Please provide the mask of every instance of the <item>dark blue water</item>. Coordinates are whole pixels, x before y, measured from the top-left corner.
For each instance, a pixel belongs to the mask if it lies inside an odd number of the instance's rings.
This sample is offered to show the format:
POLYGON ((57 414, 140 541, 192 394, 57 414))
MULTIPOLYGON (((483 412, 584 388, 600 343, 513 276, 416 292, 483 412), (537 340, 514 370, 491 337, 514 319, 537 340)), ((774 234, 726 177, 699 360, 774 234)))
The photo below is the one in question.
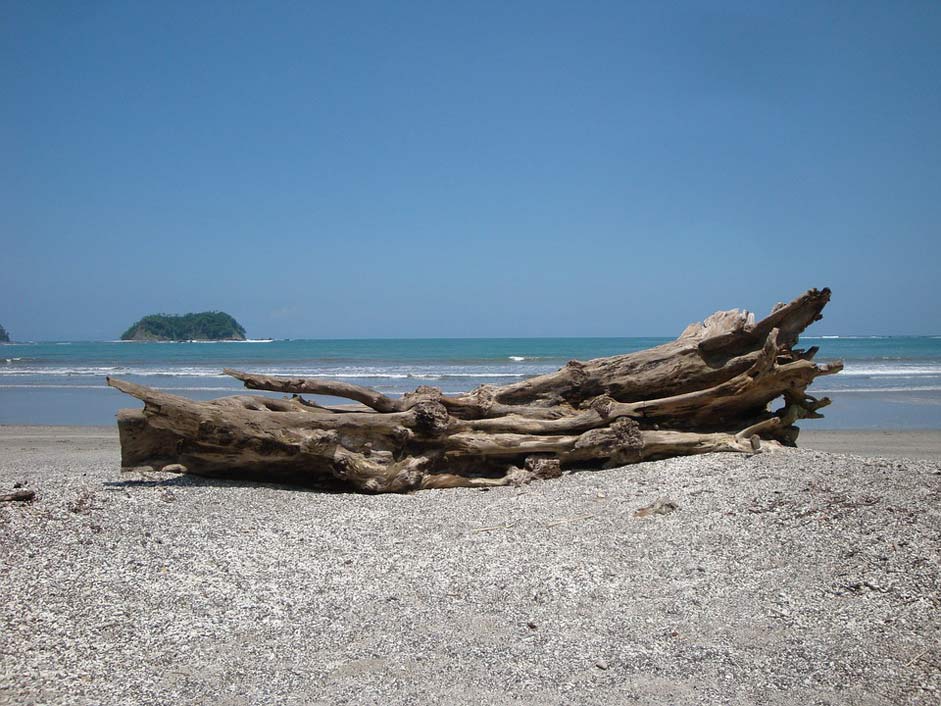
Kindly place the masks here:
MULTIPOLYGON (((118 408, 137 404, 133 400, 104 386, 104 376, 110 375, 199 399, 240 392, 240 383, 221 374, 224 366, 272 374, 329 377, 368 386, 394 396, 424 384, 437 386, 448 393, 463 392, 483 383, 501 384, 557 369, 571 358, 583 360, 643 349, 667 341, 663 338, 545 338, 537 339, 406 339, 326 340, 204 343, 74 342, 0 345, 0 424, 109 424, 118 408)), ((819 428, 941 428, 941 337, 803 338, 802 346, 819 345, 817 360, 844 359, 845 372, 818 380, 809 391, 835 399, 826 420, 806 424, 819 428)))

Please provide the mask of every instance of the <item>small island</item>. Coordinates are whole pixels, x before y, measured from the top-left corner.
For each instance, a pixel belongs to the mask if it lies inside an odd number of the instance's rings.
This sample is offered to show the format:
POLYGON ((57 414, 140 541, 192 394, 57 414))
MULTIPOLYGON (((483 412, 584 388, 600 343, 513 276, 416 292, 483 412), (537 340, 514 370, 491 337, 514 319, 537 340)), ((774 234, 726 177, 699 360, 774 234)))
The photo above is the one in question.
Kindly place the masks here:
POLYGON ((229 314, 222 312, 201 312, 182 315, 155 314, 143 317, 122 334, 121 340, 128 341, 245 341, 245 329, 229 314))
POLYGON ((11 343, 10 338, 8 333, 1 324, 0 326, 0 343, 11 343))

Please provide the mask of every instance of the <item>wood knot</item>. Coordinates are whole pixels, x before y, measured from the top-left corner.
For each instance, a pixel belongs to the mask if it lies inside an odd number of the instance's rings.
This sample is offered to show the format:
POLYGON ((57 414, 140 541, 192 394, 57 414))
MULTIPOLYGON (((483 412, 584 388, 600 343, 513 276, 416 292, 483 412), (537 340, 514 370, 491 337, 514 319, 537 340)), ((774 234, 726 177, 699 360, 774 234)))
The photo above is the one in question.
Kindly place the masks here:
POLYGON ((638 423, 632 419, 626 418, 616 419, 609 428, 614 432, 616 441, 607 465, 612 467, 625 464, 636 463, 642 460, 643 436, 638 423))
POLYGON ((525 459, 524 468, 531 474, 533 479, 548 479, 561 477, 562 473, 560 462, 558 458, 542 456, 530 456, 525 459))
POLYGON ((416 468, 408 468, 398 472, 392 480, 390 484, 390 489, 394 492, 406 492, 415 489, 419 487, 424 476, 424 472, 416 468))
POLYGON ((481 385, 474 389, 472 393, 474 395, 477 404, 483 414, 486 414, 492 407, 495 401, 495 394, 492 386, 488 385, 481 385))
POLYGON ((303 450, 308 453, 319 455, 324 455, 338 444, 339 438, 337 433, 331 429, 327 431, 316 431, 311 433, 303 443, 303 450))
POLYGON ((613 407, 616 403, 616 400, 607 395, 600 395, 590 401, 588 407, 598 413, 603 419, 607 419, 610 415, 613 407))
POLYGON ((361 488, 364 492, 375 493, 385 492, 385 484, 378 479, 374 478, 369 478, 362 482, 361 488))
POLYGON ((525 459, 523 468, 512 466, 508 468, 505 477, 506 482, 510 485, 519 486, 527 484, 535 480, 551 479, 560 477, 562 473, 559 459, 548 456, 530 456, 525 459))
POLYGON ((223 425, 218 425, 212 421, 208 420, 204 420, 199 423, 198 427, 197 438, 203 440, 210 440, 217 443, 226 444, 232 440, 233 436, 231 431, 223 425))
POLYGON ((439 400, 443 395, 441 389, 433 386, 423 385, 417 387, 414 392, 408 392, 403 395, 403 398, 411 400, 414 399, 420 399, 439 400))
POLYGON ((416 429, 425 435, 432 436, 438 436, 447 431, 449 425, 450 419, 447 409, 442 403, 431 400, 424 400, 416 404, 413 409, 415 416, 415 423, 416 429))
POLYGON ((405 446, 412 437, 412 432, 404 426, 397 426, 391 430, 391 432, 393 439, 400 449, 405 447, 405 446))
POLYGON ((621 418, 614 421, 610 426, 616 437, 621 449, 639 449, 643 447, 643 437, 639 425, 635 420, 628 418, 621 418))
POLYGON ((353 464, 349 458, 344 456, 341 456, 335 459, 333 469, 333 475, 341 480, 348 480, 351 471, 354 470, 353 464))
POLYGON ((571 360, 566 363, 565 367, 569 372, 575 385, 578 386, 582 385, 588 378, 588 374, 585 369, 585 365, 583 362, 576 360, 571 360))

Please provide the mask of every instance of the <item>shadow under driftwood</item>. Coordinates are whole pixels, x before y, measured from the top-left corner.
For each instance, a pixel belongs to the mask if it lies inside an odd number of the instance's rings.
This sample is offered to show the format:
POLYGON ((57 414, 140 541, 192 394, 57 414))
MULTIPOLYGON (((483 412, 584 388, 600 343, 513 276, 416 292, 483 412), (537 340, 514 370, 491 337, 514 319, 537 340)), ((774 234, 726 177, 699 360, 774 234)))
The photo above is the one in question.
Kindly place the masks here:
POLYGON ((260 487, 279 490, 340 494, 356 492, 338 480, 297 473, 277 475, 273 480, 271 472, 244 470, 236 470, 223 476, 199 475, 188 473, 181 473, 170 475, 161 471, 154 471, 148 467, 124 469, 123 473, 128 476, 138 476, 115 481, 105 481, 102 486, 109 488, 156 487, 173 487, 177 488, 192 487, 229 488, 260 487))

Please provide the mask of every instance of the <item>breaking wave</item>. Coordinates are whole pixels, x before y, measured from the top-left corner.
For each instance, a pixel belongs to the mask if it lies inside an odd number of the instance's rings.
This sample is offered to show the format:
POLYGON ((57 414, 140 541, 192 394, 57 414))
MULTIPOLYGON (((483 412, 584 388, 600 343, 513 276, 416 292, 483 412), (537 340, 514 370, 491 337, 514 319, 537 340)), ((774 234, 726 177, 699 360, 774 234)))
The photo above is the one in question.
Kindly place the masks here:
POLYGON ((897 376, 901 377, 914 376, 941 376, 941 364, 894 364, 878 365, 866 364, 856 365, 852 363, 847 363, 846 368, 839 374, 845 376, 897 376))
MULTIPOLYGON (((311 377, 345 379, 438 379, 461 378, 522 378, 534 373, 529 371, 441 369, 437 370, 330 369, 272 368, 261 368, 252 366, 251 371, 259 374, 295 377, 311 377)), ((20 366, 0 369, 0 378, 29 376, 68 377, 132 376, 139 377, 184 377, 229 379, 219 367, 207 368, 188 367, 166 368, 145 368, 118 366, 85 366, 63 367, 20 366)))

